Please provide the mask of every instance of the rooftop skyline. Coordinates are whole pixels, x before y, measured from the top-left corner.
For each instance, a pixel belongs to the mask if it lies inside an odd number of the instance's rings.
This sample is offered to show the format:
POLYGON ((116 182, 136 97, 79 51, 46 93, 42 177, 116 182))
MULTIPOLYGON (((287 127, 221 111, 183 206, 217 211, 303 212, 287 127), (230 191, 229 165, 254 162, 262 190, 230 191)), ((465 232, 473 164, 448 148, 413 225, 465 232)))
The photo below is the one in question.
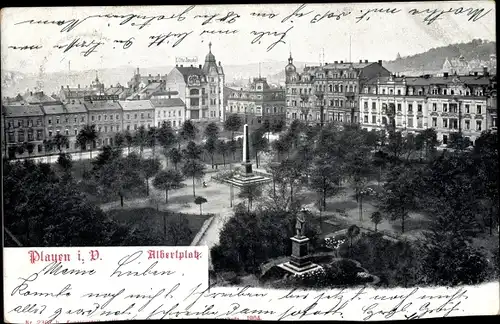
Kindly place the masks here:
POLYGON ((399 52, 403 57, 427 51, 432 48, 479 39, 496 41, 494 2, 480 1, 469 2, 442 2, 367 4, 308 4, 304 6, 294 4, 211 6, 112 7, 48 8, 7 8, 2 14, 2 69, 34 74, 41 69, 45 72, 62 72, 109 68, 124 66, 139 66, 143 68, 176 65, 176 57, 198 57, 198 62, 182 64, 203 64, 211 42, 211 51, 222 66, 274 61, 286 62, 291 50, 295 62, 320 62, 320 54, 324 52, 323 62, 371 60, 394 60, 399 52), (474 21, 468 19, 473 15, 446 13, 429 25, 423 20, 429 16, 428 12, 415 15, 408 14, 413 8, 422 11, 428 9, 440 11, 458 7, 483 9, 474 21), (287 32, 282 42, 269 49, 281 36, 263 35, 260 39, 251 32, 287 32), (174 14, 185 16, 183 22, 175 19, 159 20, 158 15, 170 16, 174 14), (398 13, 384 13, 372 12, 364 16, 368 9, 393 9, 398 13), (252 12, 276 14, 273 19, 251 16, 252 12), (344 12, 346 16, 326 18, 311 24, 328 13, 340 14, 344 12), (172 34, 161 44, 148 47, 150 43, 161 41, 157 36, 172 34), (73 47, 64 52, 75 39, 80 46, 84 40, 88 47, 73 47), (203 30, 228 32, 224 35, 202 34, 203 30), (32 24, 30 21, 59 21, 59 24, 32 24), (31 50, 20 50, 13 47, 38 46, 42 48, 31 50), (199 16, 220 14, 202 26, 206 19, 199 16), (147 19, 122 17, 130 14, 145 15, 147 19), (129 40, 133 43, 128 49, 122 49, 125 43, 115 42, 129 40), (285 18, 295 12, 305 16, 285 18), (184 32, 189 33, 176 47, 171 46, 185 36, 184 32), (92 49, 98 42, 93 52, 86 56, 82 53, 92 49), (228 23, 236 14, 240 16, 232 23, 228 23), (80 19, 71 29, 72 19, 80 19), (112 14, 115 18, 94 16, 112 14), (147 26, 139 27, 151 18, 151 22, 147 26), (214 20, 226 17, 222 22, 214 20))

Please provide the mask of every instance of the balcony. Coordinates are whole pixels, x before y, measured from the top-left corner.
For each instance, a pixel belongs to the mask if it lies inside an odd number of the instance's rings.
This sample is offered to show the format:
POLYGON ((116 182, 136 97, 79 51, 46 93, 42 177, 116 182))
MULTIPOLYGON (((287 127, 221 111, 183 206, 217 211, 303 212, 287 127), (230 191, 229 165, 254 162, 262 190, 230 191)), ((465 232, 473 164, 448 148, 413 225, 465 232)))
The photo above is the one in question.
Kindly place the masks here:
POLYGON ((345 96, 347 97, 351 97, 354 98, 355 97, 355 93, 353 92, 345 92, 345 96))

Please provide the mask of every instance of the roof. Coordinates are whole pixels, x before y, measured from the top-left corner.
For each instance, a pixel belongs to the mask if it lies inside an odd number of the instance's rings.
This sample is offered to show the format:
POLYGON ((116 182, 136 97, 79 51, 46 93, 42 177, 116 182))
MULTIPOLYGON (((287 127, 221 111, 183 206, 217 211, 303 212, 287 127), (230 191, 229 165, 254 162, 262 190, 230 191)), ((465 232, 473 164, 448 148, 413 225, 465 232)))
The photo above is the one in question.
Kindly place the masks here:
POLYGON ((42 105, 42 108, 46 115, 47 114, 65 114, 64 107, 62 104, 51 104, 49 105, 46 104, 42 105))
POLYGON ((156 92, 151 95, 152 97, 161 96, 166 96, 170 95, 174 96, 179 94, 179 92, 177 91, 158 91, 156 92))
POLYGON ((102 100, 104 101, 95 101, 89 102, 91 101, 85 101, 84 104, 87 110, 91 111, 108 110, 120 110, 121 106, 117 103, 119 102, 112 101, 108 101, 102 100))
POLYGON ((375 62, 365 62, 355 63, 346 62, 342 63, 329 63, 319 68, 330 69, 346 69, 350 68, 351 64, 354 69, 362 69, 372 64, 375 64, 375 62))
POLYGON ((124 111, 139 110, 147 110, 154 109, 154 108, 150 100, 128 100, 124 101, 119 101, 119 105, 121 106, 124 111))
POLYGON ((194 75, 203 76, 205 75, 203 70, 197 67, 175 67, 183 76, 186 83, 188 82, 188 78, 190 75, 194 75))
POLYGON ((6 117, 16 117, 37 116, 43 116, 44 114, 42 110, 40 105, 7 105, 2 107, 6 117))
POLYGON ((116 95, 121 93, 126 90, 124 89, 126 88, 118 87, 111 87, 105 90, 105 92, 106 95, 116 95))
POLYGON ((182 107, 185 105, 182 99, 178 98, 170 98, 166 99, 156 99, 151 101, 154 107, 182 107))
POLYGON ((65 107, 68 113, 85 113, 88 111, 83 103, 68 103, 70 104, 65 104, 65 107))
POLYGON ((389 77, 386 76, 377 78, 373 78, 367 81, 366 84, 373 85, 377 84, 377 80, 382 84, 386 84, 389 82, 394 82, 397 84, 403 84, 403 81, 406 80, 406 85, 413 86, 421 86, 443 84, 452 84, 456 82, 460 83, 464 83, 470 85, 488 85, 490 81, 489 77, 481 75, 477 76, 471 75, 449 75, 448 77, 440 76, 436 76, 428 75, 430 76, 408 77, 393 77, 393 81, 389 81, 389 77))
POLYGON ((24 100, 29 103, 38 103, 51 102, 55 102, 56 100, 50 96, 47 95, 42 92, 36 92, 28 95, 24 96, 24 100))

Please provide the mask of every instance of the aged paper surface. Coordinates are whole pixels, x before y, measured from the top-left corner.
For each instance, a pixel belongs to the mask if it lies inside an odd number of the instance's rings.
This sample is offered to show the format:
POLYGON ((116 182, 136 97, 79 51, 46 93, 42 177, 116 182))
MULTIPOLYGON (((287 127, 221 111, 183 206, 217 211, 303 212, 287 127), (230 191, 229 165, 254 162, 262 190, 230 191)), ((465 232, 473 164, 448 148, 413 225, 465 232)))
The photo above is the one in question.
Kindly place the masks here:
POLYGON ((389 320, 499 314, 499 239, 495 5, 492 1, 449 2, 238 5, 109 7, 7 8, 1 11, 3 225, 4 245, 4 318, 7 322, 28 324, 145 319, 210 318, 261 320, 389 320))

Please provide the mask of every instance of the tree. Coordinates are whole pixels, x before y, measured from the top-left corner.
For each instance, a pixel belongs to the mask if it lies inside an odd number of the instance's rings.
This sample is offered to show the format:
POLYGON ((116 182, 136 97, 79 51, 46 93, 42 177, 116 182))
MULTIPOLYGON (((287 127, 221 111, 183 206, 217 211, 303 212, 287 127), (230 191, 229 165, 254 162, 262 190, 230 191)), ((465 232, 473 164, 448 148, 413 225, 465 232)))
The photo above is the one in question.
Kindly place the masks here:
POLYGON ((157 189, 165 191, 165 202, 168 203, 168 194, 169 190, 177 189, 181 187, 182 181, 184 180, 182 174, 176 170, 169 169, 171 170, 160 171, 153 180, 153 184, 157 189))
POLYGON ((217 145, 216 147, 217 139, 213 137, 208 137, 204 145, 204 148, 207 153, 209 153, 209 154, 211 158, 211 164, 212 170, 214 167, 214 155, 216 151, 217 147, 217 145))
POLYGON ((140 174, 140 159, 135 155, 129 155, 124 158, 118 158, 111 161, 111 163, 105 164, 96 175, 98 182, 103 189, 116 194, 120 197, 120 203, 123 208, 125 193, 137 186, 137 184, 142 182, 143 180, 140 174))
POLYGON ((54 148, 54 144, 53 140, 49 138, 49 139, 43 141, 44 148, 45 152, 48 156, 48 161, 50 164, 50 153, 54 148))
POLYGON ((238 144, 235 140, 231 140, 228 144, 229 151, 232 153, 232 159, 230 165, 231 170, 232 168, 232 162, 235 158, 235 153, 237 152, 238 148, 238 144))
POLYGON ((69 146, 69 142, 67 137, 59 133, 57 133, 54 137, 53 139, 55 147, 56 147, 60 154, 62 151, 68 144, 69 146))
POLYGON ((439 145, 439 141, 437 139, 437 135, 436 131, 432 128, 428 128, 418 133, 415 139, 415 142, 417 150, 423 150, 427 159, 429 159, 433 156, 437 146, 439 145))
POLYGON ((83 142, 85 143, 85 148, 90 142, 90 160, 92 160, 92 151, 95 146, 95 143, 99 136, 98 132, 95 127, 95 125, 85 125, 80 131, 82 135, 80 136, 83 142))
POLYGON ((200 206, 200 217, 202 214, 202 204, 206 203, 207 201, 207 199, 201 196, 197 196, 194 201, 195 203, 196 204, 200 206))
POLYGON ((352 153, 348 154, 345 160, 345 169, 354 188, 356 200, 359 205, 359 211, 360 221, 362 221, 362 209, 363 197, 366 192, 367 194, 366 187, 371 173, 370 162, 369 156, 366 150, 355 149, 352 153))
POLYGON ((186 162, 183 166, 182 173, 187 177, 191 177, 192 179, 193 197, 196 197, 195 188, 195 179, 199 179, 203 177, 204 175, 205 165, 200 162, 199 160, 195 159, 191 159, 187 161, 186 162))
MULTIPOLYGON (((179 132, 179 139, 183 141, 194 141, 198 132, 198 130, 194 124, 191 120, 186 120, 182 125, 182 126, 179 132)), ((179 147, 178 147, 180 150, 180 141, 179 142, 179 147)))
POLYGON ((222 154, 223 162, 224 167, 226 164, 226 155, 228 151, 229 148, 227 144, 224 140, 218 140, 216 143, 216 152, 218 152, 221 156, 222 154))
POLYGON ((202 152, 203 152, 200 146, 196 145, 196 143, 192 141, 190 141, 186 147, 182 152, 185 159, 188 160, 199 160, 201 157, 202 152))
POLYGON ((280 119, 275 122, 276 123, 271 124, 271 132, 275 133, 279 133, 283 131, 285 128, 286 124, 284 120, 280 119))
POLYGON ((16 149, 17 154, 22 155, 23 153, 24 155, 25 149, 24 145, 20 144, 22 145, 18 145, 16 149))
POLYGON ((102 150, 97 156, 95 160, 91 162, 93 166, 93 170, 96 171, 100 169, 103 166, 110 163, 115 159, 120 157, 121 156, 118 152, 113 150, 110 146, 107 145, 102 148, 102 150))
POLYGON ((464 137, 462 133, 450 133, 449 143, 448 141, 447 147, 458 151, 463 151, 467 149, 468 147, 472 146, 472 142, 466 137, 464 137))
POLYGON ((256 165, 257 169, 259 166, 259 162, 258 153, 261 151, 266 150, 268 146, 268 142, 266 138, 264 136, 264 129, 260 128, 259 128, 251 134, 251 138, 250 138, 252 146, 253 149, 255 153, 256 165))
MULTIPOLYGON (((81 161, 83 151, 85 151, 86 150, 87 140, 83 131, 84 130, 80 130, 77 135, 76 138, 76 143, 78 147, 80 150, 80 159, 81 161)), ((85 169, 85 165, 84 163, 84 167, 85 169)))
POLYGON ((27 151, 29 156, 33 153, 35 145, 31 142, 26 142, 24 143, 24 147, 25 147, 27 151))
POLYGON ((375 232, 377 232, 377 225, 381 223, 382 221, 382 214, 378 211, 377 211, 373 213, 372 214, 370 217, 373 224, 374 222, 375 228, 375 232))
POLYGON ((176 138, 175 134, 171 126, 170 122, 164 121, 161 125, 161 126, 158 130, 158 141, 165 151, 169 149, 175 144, 176 138))
POLYGON ((114 139, 114 145, 116 148, 116 149, 121 151, 121 148, 124 146, 125 142, 125 138, 123 133, 119 132, 115 134, 114 139))
POLYGON ((127 152, 129 155, 130 153, 130 149, 131 147, 134 143, 134 138, 130 132, 131 131, 127 131, 129 130, 125 131, 124 136, 125 142, 127 146, 128 151, 127 152))
POLYGON ((272 143, 272 146, 274 150, 277 154, 277 159, 279 163, 281 160, 282 155, 290 150, 290 142, 286 140, 285 139, 284 137, 280 137, 280 138, 272 143))
POLYGON ((171 148, 169 152, 168 150, 168 156, 174 165, 174 167, 177 171, 178 164, 182 161, 183 157, 181 151, 177 148, 173 147, 175 148, 171 148))
POLYGON ((152 158, 155 159, 155 154, 157 142, 158 142, 159 132, 157 128, 153 126, 154 127, 150 127, 147 133, 147 144, 152 150, 152 158))
POLYGON ((224 129, 231 132, 231 140, 234 141, 234 132, 238 131, 243 125, 243 121, 242 120, 239 116, 235 114, 232 114, 228 116, 224 122, 224 129))
POLYGON ((388 175, 387 181, 384 185, 384 191, 380 198, 381 206, 380 210, 390 216, 392 220, 401 219, 401 230, 403 234, 405 231, 405 222, 409 215, 409 211, 417 207, 418 199, 417 194, 422 188, 422 184, 420 183, 421 177, 420 173, 418 169, 410 169, 406 167, 395 167, 388 175))
POLYGON ((142 172, 143 172, 146 184, 146 190, 148 197, 149 195, 149 179, 153 177, 159 172, 161 168, 161 164, 160 161, 153 159, 146 159, 141 161, 142 163, 142 172))
POLYGON ((351 225, 348 229, 347 232, 347 236, 349 239, 349 255, 352 256, 351 254, 352 244, 353 239, 354 239, 359 236, 360 232, 360 228, 359 227, 355 225, 351 225))
POLYGON ((137 130, 135 134, 134 135, 134 140, 133 140, 135 145, 139 146, 139 157, 142 158, 143 151, 144 147, 148 144, 148 134, 143 124, 137 130))
POLYGON ((62 151, 59 155, 57 162, 60 167, 66 172, 70 170, 72 166, 72 162, 71 155, 67 153, 62 153, 62 151))
POLYGON ((311 188, 321 195, 321 210, 324 211, 326 210, 326 199, 336 194, 340 191, 339 185, 338 185, 340 176, 338 172, 339 171, 333 160, 329 155, 325 154, 318 154, 315 159, 312 171, 310 184, 311 188))
POLYGON ((176 215, 178 216, 168 218, 168 221, 165 221, 166 216, 164 216, 164 221, 165 237, 169 239, 169 240, 174 246, 183 245, 189 245, 189 241, 191 238, 192 232, 189 226, 189 222, 187 218, 180 214, 176 215))
POLYGON ((239 198, 246 199, 248 200, 247 208, 248 212, 252 209, 252 205, 254 200, 262 195, 262 193, 261 186, 256 184, 246 186, 242 187, 238 195, 239 198))
POLYGON ((215 122, 210 122, 206 127, 204 133, 205 137, 208 139, 212 138, 213 139, 217 139, 219 135, 219 128, 215 122))

